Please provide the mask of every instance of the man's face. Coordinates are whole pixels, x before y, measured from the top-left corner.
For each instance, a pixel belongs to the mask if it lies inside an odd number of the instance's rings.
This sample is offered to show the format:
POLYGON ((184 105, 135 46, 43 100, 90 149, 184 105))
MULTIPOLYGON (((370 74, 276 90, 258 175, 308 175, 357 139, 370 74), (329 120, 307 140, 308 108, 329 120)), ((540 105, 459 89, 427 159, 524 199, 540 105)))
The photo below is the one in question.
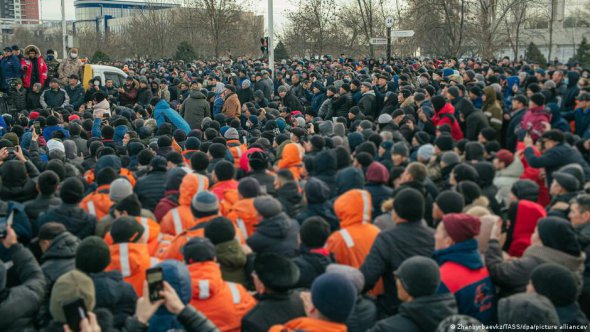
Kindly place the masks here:
POLYGON ((502 170, 506 167, 505 166, 504 162, 500 161, 500 159, 498 158, 494 158, 493 161, 494 166, 497 171, 502 170))
POLYGON ((405 99, 402 93, 399 93, 398 96, 398 102, 401 103, 405 100, 405 99))
POLYGON ((69 79, 69 83, 72 87, 73 86, 77 85, 78 81, 77 79, 71 78, 69 79))
POLYGON ((292 83, 295 84, 299 83, 299 77, 296 75, 292 77, 292 83))
POLYGON ((286 92, 282 91, 280 93, 279 91, 279 96, 282 98, 284 98, 286 94, 286 92))
POLYGON ((559 195, 562 193, 563 189, 555 179, 553 179, 553 180, 550 187, 550 195, 555 196, 559 195))
POLYGON ((511 102, 512 110, 517 110, 523 108, 522 102, 521 104, 520 102, 516 100, 512 100, 511 102))
POLYGON ((578 203, 573 203, 575 204, 570 205, 570 211, 569 216, 568 214, 569 219, 574 227, 582 225, 590 221, 590 211, 588 211, 582 212, 578 203))
POLYGON ((50 87, 55 90, 59 88, 59 84, 56 82, 52 82, 51 84, 50 82, 50 87))
POLYGON ((559 83, 563 77, 563 74, 561 72, 557 71, 556 70, 553 74, 552 79, 554 82, 559 83))
POLYGON ((378 80, 378 84, 381 86, 385 86, 387 83, 386 79, 384 78, 379 78, 378 80))
POLYGON ((126 80, 125 83, 126 86, 129 87, 132 85, 133 81, 131 80, 126 80))
POLYGON ((369 88, 363 85, 362 84, 360 89, 363 94, 369 91, 369 88))
MULTIPOLYGON (((29 52, 28 55, 30 59, 35 59, 36 57, 36 52, 32 51, 33 52, 29 52)), ((16 53, 15 51, 15 55, 19 55, 16 53)))
POLYGON ((113 83, 112 80, 107 80, 106 83, 106 87, 111 88, 113 87, 113 83))
POLYGON ((435 250, 439 250, 447 248, 453 244, 453 242, 449 235, 448 235, 444 226, 444 223, 440 222, 437 227, 435 233, 435 250))

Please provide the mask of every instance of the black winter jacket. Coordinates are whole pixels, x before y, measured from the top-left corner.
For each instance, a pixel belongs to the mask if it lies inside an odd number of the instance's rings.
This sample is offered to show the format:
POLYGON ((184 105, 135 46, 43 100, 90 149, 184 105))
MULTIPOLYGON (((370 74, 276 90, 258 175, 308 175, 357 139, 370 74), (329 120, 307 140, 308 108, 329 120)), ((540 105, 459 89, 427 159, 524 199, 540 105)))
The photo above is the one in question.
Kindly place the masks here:
POLYGON ((280 188, 276 191, 277 198, 281 203, 283 207, 283 211, 290 217, 294 217, 303 209, 304 205, 304 201, 302 196, 299 191, 299 188, 295 182, 290 182, 285 184, 280 188))
POLYGON ((24 203, 24 210, 33 226, 36 226, 38 216, 45 211, 49 210, 49 208, 58 206, 62 203, 61 199, 52 195, 50 196, 45 196, 40 194, 34 199, 28 201, 24 203))
POLYGON ((369 331, 372 332, 431 332, 436 330, 441 321, 450 316, 458 313, 457 306, 454 296, 450 293, 419 297, 409 302, 400 305, 398 314, 394 316, 380 321, 369 331))
POLYGON ((36 331, 33 326, 33 321, 35 317, 43 299, 45 286, 46 282, 40 267, 31 252, 20 244, 14 244, 6 253, 12 262, 11 271, 19 281, 18 285, 14 287, 6 288, 0 290, 0 326, 0 331, 7 332, 21 332, 36 331))
POLYGON ((298 283, 294 288, 302 288, 311 289, 312 284, 315 279, 324 273, 328 265, 334 263, 335 261, 332 255, 327 256, 319 253, 314 253, 305 248, 301 248, 301 256, 296 257, 293 261, 298 267, 300 271, 300 277, 298 283))
POLYGON ((264 219, 258 224, 255 232, 247 241, 248 246, 257 254, 265 252, 271 252, 291 258, 297 256, 299 249, 298 243, 299 225, 295 220, 289 218, 287 214, 282 212, 273 217, 264 219))
POLYGON ((353 312, 349 318, 346 322, 346 325, 348 329, 348 332, 364 332, 375 325, 378 315, 377 309, 376 305, 372 299, 365 295, 358 295, 353 312))
POLYGON ((262 190, 266 192, 268 195, 275 196, 276 192, 274 185, 275 176, 273 175, 265 169, 261 170, 253 170, 247 175, 252 177, 258 181, 260 185, 262 190))
POLYGON ((565 143, 561 143, 543 152, 541 156, 537 157, 532 148, 526 148, 524 151, 525 158, 529 165, 534 168, 545 168, 547 176, 547 183, 552 184, 552 173, 563 166, 571 164, 579 164, 583 169, 587 180, 590 179, 590 167, 579 152, 569 145, 565 143))
POLYGON ((160 170, 152 170, 145 176, 139 179, 134 187, 134 191, 138 196, 143 208, 152 211, 154 211, 157 204, 164 196, 166 183, 166 169, 160 170))
POLYGON ((127 318, 134 316, 137 299, 137 296, 132 285, 123 280, 121 272, 116 270, 112 271, 89 274, 95 286, 96 298, 96 308, 103 308, 107 309, 113 314, 114 322, 114 327, 120 328, 124 325, 127 318))
POLYGON ((66 228, 66 230, 81 239, 91 235, 94 235, 97 222, 95 216, 87 213, 76 204, 69 204, 63 203, 57 207, 52 208, 38 217, 37 222, 39 228, 44 224, 48 222, 57 222, 63 224, 66 228))
POLYGON ((405 259, 417 255, 422 256, 431 257, 434 251, 434 230, 426 225, 424 222, 404 222, 389 230, 383 231, 377 236, 369 253, 360 269, 365 278, 365 291, 371 290, 380 278, 383 278, 385 293, 378 298, 378 303, 380 310, 388 315, 392 315, 396 312, 399 302, 393 273, 405 259))
POLYGON ((242 318, 242 332, 266 332, 274 325, 283 324, 293 319, 305 316, 303 304, 298 292, 288 292, 284 293, 277 293, 257 295, 258 304, 242 318))

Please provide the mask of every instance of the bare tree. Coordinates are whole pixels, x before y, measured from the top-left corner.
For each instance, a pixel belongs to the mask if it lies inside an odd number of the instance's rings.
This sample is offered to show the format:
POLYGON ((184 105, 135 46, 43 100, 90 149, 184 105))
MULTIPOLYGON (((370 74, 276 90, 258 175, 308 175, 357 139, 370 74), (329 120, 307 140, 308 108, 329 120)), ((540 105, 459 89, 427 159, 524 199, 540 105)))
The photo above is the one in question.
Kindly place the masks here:
POLYGON ((520 46, 521 31, 526 19, 527 10, 529 7, 530 0, 521 0, 507 12, 509 13, 504 18, 504 25, 506 32, 506 39, 510 46, 513 51, 514 55, 513 59, 517 60, 518 58, 520 46))
POLYGON ((336 34, 336 18, 337 8, 335 0, 299 0, 297 9, 286 14, 289 21, 289 29, 292 31, 285 31, 288 36, 303 40, 298 40, 299 43, 307 44, 306 49, 313 55, 321 55, 325 53, 332 42, 336 34), (297 38, 296 34, 301 37, 297 38))

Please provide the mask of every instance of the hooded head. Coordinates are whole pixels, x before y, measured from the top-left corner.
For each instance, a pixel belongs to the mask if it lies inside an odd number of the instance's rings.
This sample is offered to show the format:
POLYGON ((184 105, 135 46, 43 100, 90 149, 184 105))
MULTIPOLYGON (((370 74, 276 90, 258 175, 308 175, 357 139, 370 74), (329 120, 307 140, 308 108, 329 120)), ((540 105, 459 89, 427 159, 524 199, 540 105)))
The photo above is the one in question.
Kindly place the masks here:
POLYGON ((339 196, 334 203, 334 211, 340 222, 342 227, 346 227, 358 224, 371 223, 371 213, 372 205, 370 193, 364 190, 352 189, 339 196))
MULTIPOLYGON (((161 267, 165 281, 169 283, 175 290, 183 304, 188 304, 191 298, 192 290, 192 285, 189 271, 186 265, 180 261, 172 260, 166 260, 159 263, 156 267, 161 267)), ((167 331, 171 329, 183 329, 182 325, 177 321, 176 316, 168 311, 164 305, 159 308, 149 321, 150 331, 167 331)))
POLYGON ((364 178, 362 173, 359 169, 352 167, 346 167, 338 172, 336 176, 337 196, 338 196, 352 189, 362 189, 364 184, 364 178))

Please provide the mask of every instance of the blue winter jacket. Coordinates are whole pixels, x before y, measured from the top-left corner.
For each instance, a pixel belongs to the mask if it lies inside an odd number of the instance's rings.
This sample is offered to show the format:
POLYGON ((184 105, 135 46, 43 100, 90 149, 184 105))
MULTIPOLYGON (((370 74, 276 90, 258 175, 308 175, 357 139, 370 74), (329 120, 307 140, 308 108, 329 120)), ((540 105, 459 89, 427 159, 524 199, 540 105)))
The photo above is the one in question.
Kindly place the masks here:
MULTIPOLYGON (((180 299, 184 304, 188 304, 192 295, 192 286, 190 274, 186 265, 179 261, 173 260, 165 260, 158 264, 157 267, 162 267, 165 282, 167 282, 174 288, 180 299)), ((149 321, 148 332, 165 332, 171 330, 184 330, 184 328, 178 321, 175 315, 166 310, 165 306, 161 306, 152 317, 149 321)))
POLYGON ((590 133, 588 133, 590 126, 590 108, 585 110, 581 108, 577 108, 576 110, 569 112, 562 113, 562 117, 570 121, 573 120, 575 121, 575 134, 580 136, 583 138, 590 138, 590 133))
POLYGON ((58 125, 54 125, 56 126, 48 126, 43 128, 43 133, 42 133, 46 141, 50 140, 52 137, 54 132, 59 131, 63 132, 68 140, 69 138, 69 131, 58 125))
POLYGON ((474 317, 484 324, 490 324, 496 321, 496 305, 495 288, 491 278, 487 269, 484 265, 478 250, 478 243, 474 238, 466 241, 455 244, 448 248, 435 251, 433 257, 440 266, 441 282, 438 293, 444 293, 449 292, 455 295, 459 313, 474 317))
POLYGON ((189 125, 178 112, 174 111, 165 100, 160 100, 156 105, 154 111, 154 117, 156 120, 158 128, 164 124, 164 123, 169 122, 177 128, 183 130, 187 135, 191 130, 189 125))
POLYGON ((326 97, 326 95, 324 92, 320 92, 313 95, 311 99, 311 107, 315 115, 317 115, 321 106, 324 101, 326 97))

